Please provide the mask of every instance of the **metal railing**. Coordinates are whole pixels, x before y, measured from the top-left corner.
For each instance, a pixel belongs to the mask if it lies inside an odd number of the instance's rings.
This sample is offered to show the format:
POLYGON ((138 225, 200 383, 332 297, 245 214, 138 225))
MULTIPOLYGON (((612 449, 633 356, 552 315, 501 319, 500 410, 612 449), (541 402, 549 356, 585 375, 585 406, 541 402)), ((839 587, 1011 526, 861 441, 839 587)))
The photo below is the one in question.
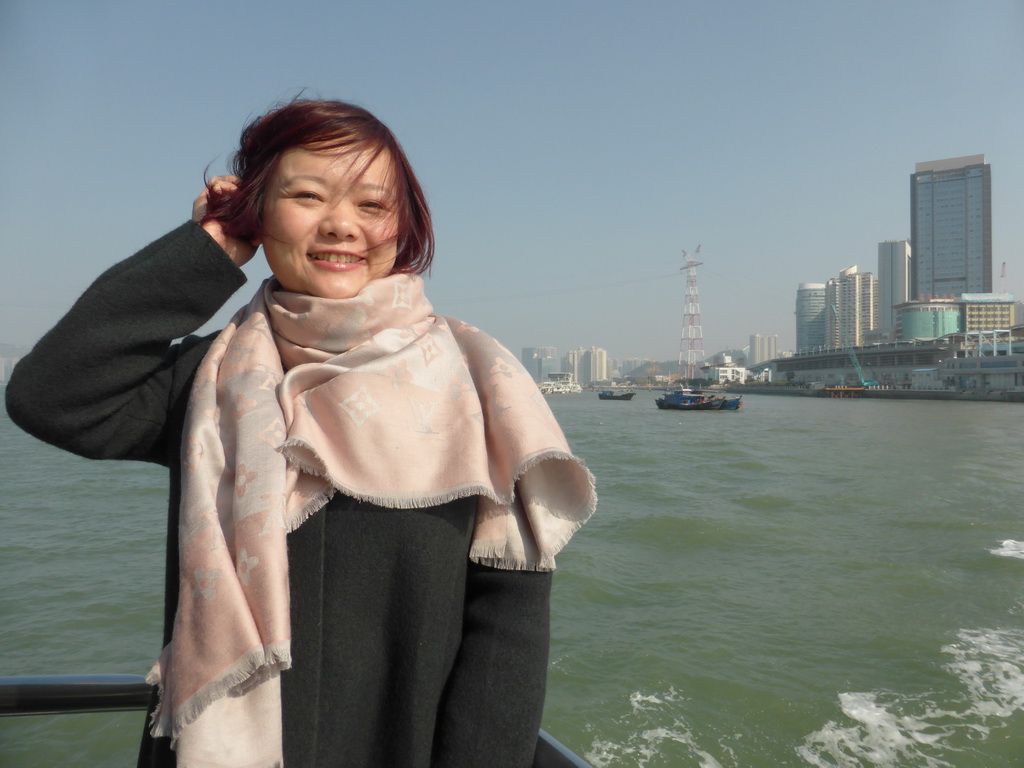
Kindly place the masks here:
MULTIPOLYGON (((148 708, 152 694, 152 688, 141 675, 102 674, 98 675, 59 675, 0 677, 0 717, 9 716, 49 715, 96 712, 142 711, 148 708)), ((539 733, 533 768, 591 768, 593 767, 542 729, 539 733)))

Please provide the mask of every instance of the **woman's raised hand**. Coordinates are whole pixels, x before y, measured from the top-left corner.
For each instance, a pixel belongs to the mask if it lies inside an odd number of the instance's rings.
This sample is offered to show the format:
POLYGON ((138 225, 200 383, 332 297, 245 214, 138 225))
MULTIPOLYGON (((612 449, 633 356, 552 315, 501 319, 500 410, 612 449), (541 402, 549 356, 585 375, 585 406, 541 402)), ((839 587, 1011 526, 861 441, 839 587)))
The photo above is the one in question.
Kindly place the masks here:
POLYGON ((226 235, 223 230, 221 222, 213 219, 203 222, 204 217, 207 211, 209 196, 211 189, 215 194, 231 195, 237 190, 239 179, 235 175, 214 176, 193 203, 192 220, 200 224, 207 233, 220 245, 235 264, 240 267, 252 259, 256 251, 257 246, 244 240, 226 235))

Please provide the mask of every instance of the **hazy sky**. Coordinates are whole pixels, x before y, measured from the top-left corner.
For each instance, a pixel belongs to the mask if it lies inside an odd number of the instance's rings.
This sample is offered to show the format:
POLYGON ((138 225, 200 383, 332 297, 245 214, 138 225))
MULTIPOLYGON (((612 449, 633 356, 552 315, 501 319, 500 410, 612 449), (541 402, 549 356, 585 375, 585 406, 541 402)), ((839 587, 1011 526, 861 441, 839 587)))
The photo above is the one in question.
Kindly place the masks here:
MULTIPOLYGON (((779 334, 780 350, 793 347, 795 290, 799 282, 823 282, 851 264, 875 272, 878 241, 909 238, 909 178, 916 162, 983 153, 992 167, 994 274, 1007 264, 1006 289, 1024 295, 1024 3, 1020 0, 859 0, 845 3, 814 0, 452 2, 233 1, 1 0, 0 13, 0 246, 4 292, 0 304, 0 342, 32 344, 100 272, 186 219, 206 168, 221 173, 246 120, 299 93, 354 101, 371 109, 394 129, 412 159, 434 211, 439 249, 428 291, 436 310, 481 326, 518 353, 521 346, 603 346, 612 356, 677 357, 684 302, 683 251, 702 245, 699 283, 706 351, 745 346, 751 333, 779 334)), ((260 256, 247 269, 251 281, 228 303, 231 310, 245 302, 267 270, 260 256)))

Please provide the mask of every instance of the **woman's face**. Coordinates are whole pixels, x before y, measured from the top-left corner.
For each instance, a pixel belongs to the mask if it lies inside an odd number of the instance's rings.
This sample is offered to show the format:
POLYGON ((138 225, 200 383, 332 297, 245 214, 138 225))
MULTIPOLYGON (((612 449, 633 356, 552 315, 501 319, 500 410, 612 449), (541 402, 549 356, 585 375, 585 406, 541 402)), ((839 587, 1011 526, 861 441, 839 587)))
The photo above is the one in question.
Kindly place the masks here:
POLYGON ((396 257, 397 221, 390 155, 382 151, 370 163, 371 151, 313 151, 303 148, 290 148, 282 154, 267 189, 260 242, 272 272, 285 290, 330 299, 350 299, 371 281, 390 274, 396 257))

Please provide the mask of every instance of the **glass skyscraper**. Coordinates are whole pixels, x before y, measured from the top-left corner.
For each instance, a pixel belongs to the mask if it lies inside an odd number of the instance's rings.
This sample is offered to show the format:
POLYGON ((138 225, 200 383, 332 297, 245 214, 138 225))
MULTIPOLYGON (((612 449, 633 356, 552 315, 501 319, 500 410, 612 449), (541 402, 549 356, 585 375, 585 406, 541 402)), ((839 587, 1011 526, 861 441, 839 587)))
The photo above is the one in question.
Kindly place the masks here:
POLYGON ((798 285, 796 301, 796 342, 797 352, 805 352, 814 350, 825 346, 826 340, 825 296, 825 284, 817 283, 803 283, 798 285))
POLYGON ((911 267, 912 298, 957 297, 966 292, 987 293, 992 291, 991 221, 991 171, 982 154, 916 164, 911 180, 911 241, 913 256, 911 267))

